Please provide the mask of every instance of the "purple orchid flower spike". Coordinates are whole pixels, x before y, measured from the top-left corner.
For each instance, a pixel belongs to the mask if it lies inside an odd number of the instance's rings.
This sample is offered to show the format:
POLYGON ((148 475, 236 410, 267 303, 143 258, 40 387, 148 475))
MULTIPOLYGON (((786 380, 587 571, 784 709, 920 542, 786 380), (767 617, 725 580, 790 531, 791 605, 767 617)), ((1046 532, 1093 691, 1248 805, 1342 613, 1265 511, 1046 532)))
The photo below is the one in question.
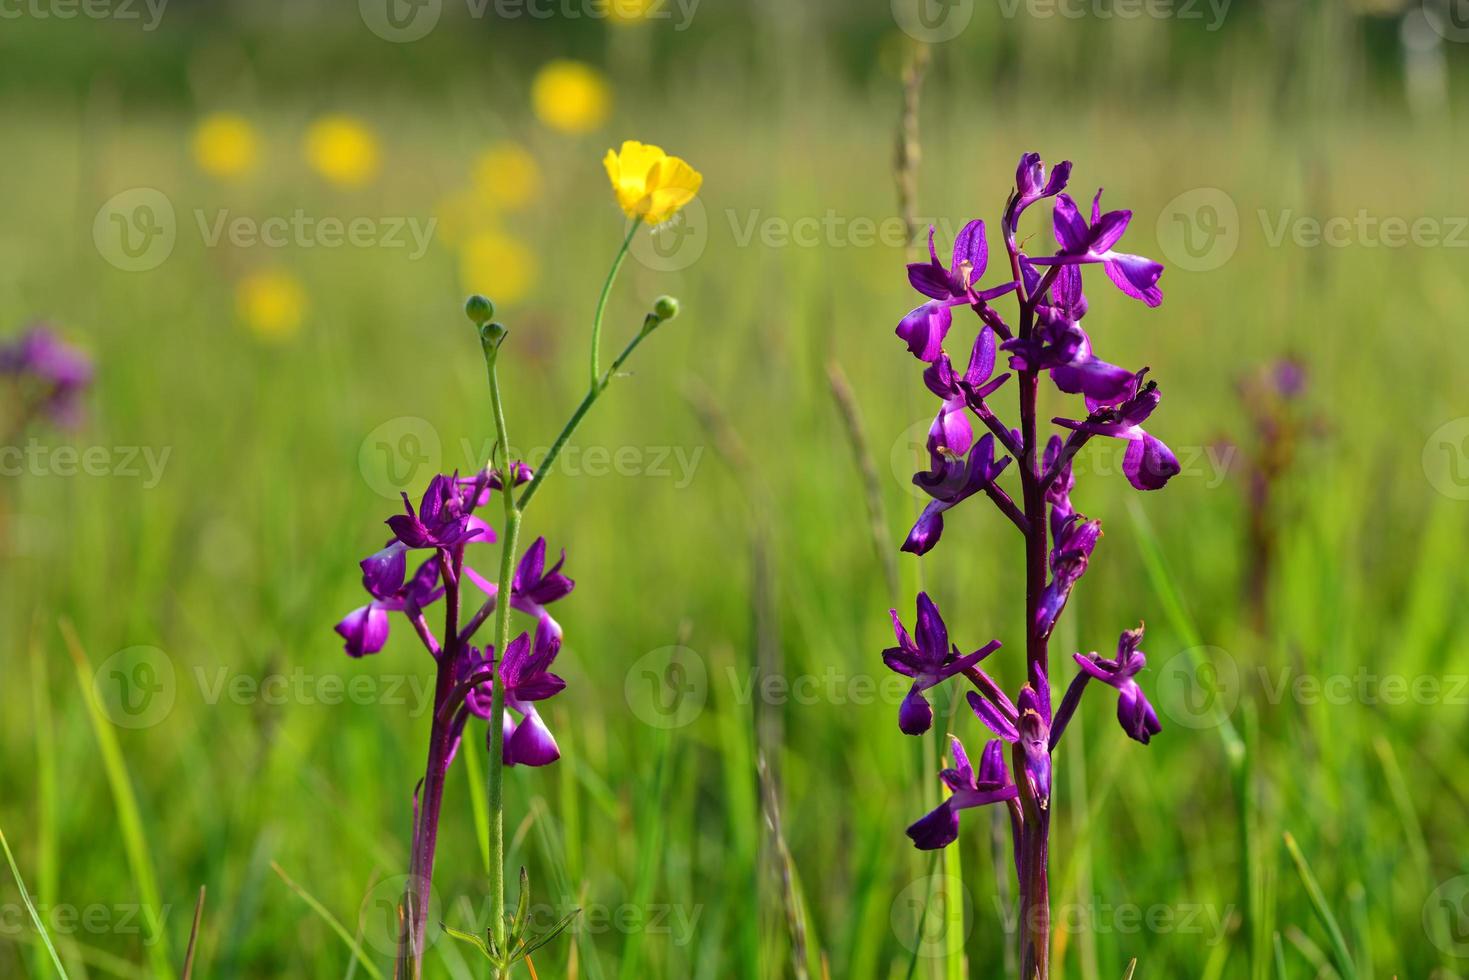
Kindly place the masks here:
POLYGON ((932 549, 940 539, 944 528, 943 513, 977 493, 995 487, 995 481, 1012 460, 1007 456, 996 459, 994 453, 994 435, 986 434, 970 449, 967 459, 940 454, 933 470, 915 475, 912 481, 934 499, 927 505, 902 546, 903 551, 921 555, 932 549))
POLYGON ((1153 735, 1161 733, 1161 725, 1154 709, 1135 680, 1136 675, 1146 666, 1146 655, 1138 649, 1144 635, 1144 628, 1141 624, 1137 629, 1124 631, 1119 638, 1116 658, 1102 659, 1094 652, 1089 655, 1074 654, 1074 658, 1086 676, 1095 679, 1116 689, 1119 693, 1117 717, 1126 735, 1146 745, 1153 735))
POLYGON ((1062 250, 1056 256, 1030 259, 1036 265, 1102 264, 1108 276, 1124 293, 1153 307, 1161 305, 1162 293, 1157 284, 1164 268, 1160 263, 1142 256, 1119 252, 1113 248, 1124 234, 1133 212, 1124 210, 1101 213, 1101 189, 1094 198, 1090 224, 1083 218, 1075 202, 1065 193, 1058 194, 1053 214, 1054 232, 1062 250))
POLYGON ((1124 455, 1123 470, 1130 483, 1138 490, 1160 490, 1181 468, 1172 451, 1162 442, 1141 427, 1157 407, 1161 399, 1156 383, 1144 380, 1148 369, 1144 369, 1136 374, 1123 396, 1124 400, 1113 409, 1099 403, 1088 401, 1088 407, 1093 411, 1088 419, 1081 421, 1057 418, 1052 421, 1056 424, 1083 433, 1127 440, 1130 444, 1124 455))
POLYGON ((1006 283, 988 290, 974 290, 973 285, 985 272, 989 261, 984 222, 976 220, 968 223, 955 238, 951 264, 947 269, 939 260, 935 244, 935 230, 931 225, 929 239, 930 262, 908 265, 909 281, 918 292, 930 297, 930 301, 910 312, 900 323, 896 332, 908 345, 909 351, 922 361, 933 363, 942 353, 942 343, 952 324, 951 307, 965 305, 980 307, 1014 289, 1014 282, 1006 283))
POLYGON ((907 632, 900 619, 896 609, 889 610, 899 646, 883 651, 883 658, 888 667, 901 675, 913 678, 913 683, 899 710, 899 727, 905 734, 919 735, 929 730, 932 724, 932 707, 924 696, 925 692, 951 677, 971 669, 1000 646, 999 641, 993 641, 967 656, 960 656, 957 646, 951 647, 946 626, 937 607, 926 593, 920 592, 917 601, 916 627, 917 643, 907 632))
POLYGON ((950 736, 950 745, 955 767, 941 771, 940 778, 952 793, 938 807, 909 827, 906 832, 919 850, 932 850, 944 848, 958 837, 960 811, 1015 799, 1018 793, 1006 769, 1002 742, 988 741, 983 751, 978 772, 974 770, 958 737, 950 736))

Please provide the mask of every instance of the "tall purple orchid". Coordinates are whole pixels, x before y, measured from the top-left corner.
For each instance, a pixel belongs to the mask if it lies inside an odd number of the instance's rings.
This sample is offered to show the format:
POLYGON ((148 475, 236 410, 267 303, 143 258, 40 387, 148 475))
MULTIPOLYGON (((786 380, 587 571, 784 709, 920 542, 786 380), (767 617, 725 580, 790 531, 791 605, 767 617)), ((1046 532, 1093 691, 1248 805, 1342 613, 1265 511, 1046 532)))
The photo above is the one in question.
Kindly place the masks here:
POLYGON ((486 367, 496 440, 489 462, 472 476, 435 475, 416 504, 404 493, 402 511, 385 519, 392 538, 359 563, 368 600, 335 625, 349 657, 377 654, 388 642, 393 614, 401 614, 436 663, 436 681, 425 774, 413 797, 413 827, 409 873, 402 906, 397 978, 420 978, 445 781, 471 716, 485 720, 490 763, 488 779, 491 918, 484 938, 448 929, 453 936, 475 943, 491 961, 494 978, 508 977, 511 967, 567 927, 571 915, 538 936, 528 933, 528 878, 521 868, 521 905, 514 915, 505 911, 504 766, 546 766, 560 759, 560 750, 537 705, 561 693, 567 682, 551 671, 563 642, 563 630, 548 608, 573 592, 574 582, 565 572, 565 552, 551 564, 545 538, 538 538, 522 553, 517 550, 524 513, 580 423, 646 337, 679 313, 676 299, 659 297, 624 350, 604 372, 599 357, 601 330, 608 297, 642 219, 633 219, 606 279, 593 319, 589 389, 537 469, 509 458, 511 444, 498 374, 500 351, 509 331, 494 320, 494 305, 483 296, 470 297, 464 310, 476 327, 486 367), (491 555, 498 544, 499 573, 492 581, 471 564, 477 551, 491 555), (531 628, 512 637, 511 611, 531 619, 531 628), (426 613, 443 601, 442 628, 436 632, 426 613), (494 617, 489 643, 476 646, 477 633, 494 617), (499 501, 497 527, 481 515, 499 501), (423 557, 410 576, 410 557, 423 557))
POLYGON ((896 333, 922 363, 924 385, 941 401, 927 440, 929 468, 912 479, 932 499, 908 535, 902 550, 921 556, 937 546, 944 532, 944 513, 971 497, 985 494, 1024 538, 1026 682, 1013 700, 979 664, 999 647, 997 639, 964 657, 951 641, 938 608, 925 592, 918 595, 915 641, 892 610, 898 646, 883 653, 889 667, 915 681, 899 710, 899 728, 911 736, 930 731, 933 713, 925 693, 957 677, 969 681, 968 706, 990 735, 975 769, 958 739, 950 737, 954 766, 939 775, 950 794, 939 807, 907 828, 918 849, 940 849, 958 838, 961 811, 1000 803, 1008 809, 1020 895, 1020 956, 1023 980, 1045 980, 1049 975, 1050 914, 1048 876, 1054 750, 1092 680, 1117 690, 1119 720, 1126 735, 1145 744, 1162 728, 1137 679, 1146 664, 1142 626, 1121 633, 1115 657, 1075 653, 1076 674, 1058 705, 1053 705, 1049 638, 1101 537, 1101 526, 1072 507, 1074 457, 1095 436, 1124 440, 1123 473, 1137 490, 1160 490, 1180 469, 1168 446, 1144 428, 1162 397, 1146 368, 1134 371, 1101 360, 1081 323, 1088 310, 1082 269, 1097 264, 1122 293, 1153 308, 1161 304, 1161 264, 1117 249, 1132 212, 1102 210, 1099 190, 1087 216, 1065 191, 1072 171, 1068 161, 1048 172, 1037 153, 1022 156, 1001 224, 1009 278, 991 287, 979 285, 989 263, 985 224, 971 220, 956 237, 949 265, 943 265, 930 231, 929 261, 908 265, 908 279, 928 300, 902 319, 896 333), (1057 433, 1043 436, 1037 407, 1043 373, 1062 394, 1083 396, 1084 416, 1052 418, 1057 433), (1050 201, 1055 252, 1030 254, 1018 240, 1022 214, 1041 201, 1050 201), (955 368, 945 347, 957 308, 968 306, 980 322, 962 374, 955 368), (1020 425, 1011 428, 994 411, 991 400, 1014 376, 1020 425), (1014 292, 1017 320, 1012 327, 993 302, 1014 292), (1012 461, 1018 474, 1018 498, 999 483, 1012 461), (994 374, 1001 352, 1013 373, 994 374), (974 421, 988 431, 976 440, 974 421))

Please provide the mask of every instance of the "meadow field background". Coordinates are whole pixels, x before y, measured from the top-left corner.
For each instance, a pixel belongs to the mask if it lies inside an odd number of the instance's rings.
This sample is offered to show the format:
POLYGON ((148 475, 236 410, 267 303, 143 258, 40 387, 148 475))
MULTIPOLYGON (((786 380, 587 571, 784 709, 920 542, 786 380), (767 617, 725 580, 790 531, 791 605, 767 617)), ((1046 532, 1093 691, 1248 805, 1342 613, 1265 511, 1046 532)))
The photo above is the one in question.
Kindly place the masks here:
MULTIPOLYGON (((942 867, 902 835, 937 788, 920 743, 897 732, 888 608, 910 615, 919 584, 938 599, 958 642, 1017 641, 1021 549, 980 506, 950 514, 951 546, 921 562, 895 552, 921 504, 908 482, 932 411, 893 326, 911 306, 892 163, 906 61, 916 46, 885 4, 748 5, 710 0, 684 21, 475 15, 452 5, 424 39, 385 40, 352 5, 174 3, 151 28, 116 16, 40 17, 30 4, 0 25, 5 168, 0 187, 0 339, 44 318, 94 357, 84 424, 17 434, 0 491, 0 827, 71 977, 177 976, 199 887, 207 886, 195 975, 213 978, 368 976, 391 968, 391 911, 407 860, 409 797, 422 771, 431 663, 400 625, 383 653, 351 661, 331 627, 361 600, 357 559, 380 546, 400 488, 416 498, 432 472, 483 466, 493 435, 482 362, 462 299, 486 292, 510 330, 504 369, 513 438, 534 463, 584 391, 586 334, 600 281, 624 231, 600 158, 625 138, 658 143, 702 170, 705 186, 672 237, 639 241, 609 310, 607 345, 618 350, 659 293, 683 303, 599 404, 524 529, 566 549, 576 591, 559 606, 568 690, 547 706, 563 760, 508 773, 510 863, 527 865, 546 915, 580 905, 573 938, 536 956, 541 978, 1002 977, 1010 947, 986 817, 972 821, 942 867), (332 247, 298 226, 278 245, 210 234, 220 221, 368 219, 369 240, 332 247), (557 59, 592 67, 609 102, 571 86, 571 122, 536 107, 535 78, 557 59), (883 504, 880 555, 832 364, 849 380, 883 504), (168 254, 125 249, 116 232, 159 227, 173 228, 168 254), (345 120, 326 162, 302 148, 321 119, 345 120), (369 955, 364 965, 291 883, 339 920, 369 955), (211 165, 199 127, 230 119, 211 165)), ((1056 974, 1070 978, 1169 977, 1454 977, 1469 974, 1469 615, 1464 549, 1469 537, 1469 206, 1464 38, 1415 4, 1235 3, 1222 18, 1054 16, 1027 4, 978 9, 960 36, 930 45, 916 213, 950 234, 972 216, 996 222, 1022 151, 1075 160, 1074 187, 1136 212, 1124 244, 1167 264, 1158 311, 1094 286, 1090 329, 1120 364, 1148 363, 1166 396, 1155 426, 1185 467, 1162 493, 1131 492, 1109 446, 1084 453, 1078 504, 1107 528, 1056 649, 1108 651, 1118 628, 1147 620, 1148 690, 1165 728, 1147 749, 1127 741, 1098 700, 1058 759, 1056 974), (1261 441, 1240 384, 1288 356, 1306 368, 1291 466, 1275 483, 1269 570, 1250 560, 1248 475, 1261 441), (1265 606, 1251 607, 1251 578, 1264 574, 1265 606)), ((441 834, 437 917, 472 932, 486 924, 486 860, 475 830, 486 758, 479 728, 454 766, 441 834)), ((53 976, 9 870, 0 876, 0 976, 53 976)), ((440 937, 429 953, 429 976, 481 977, 467 947, 440 937)))

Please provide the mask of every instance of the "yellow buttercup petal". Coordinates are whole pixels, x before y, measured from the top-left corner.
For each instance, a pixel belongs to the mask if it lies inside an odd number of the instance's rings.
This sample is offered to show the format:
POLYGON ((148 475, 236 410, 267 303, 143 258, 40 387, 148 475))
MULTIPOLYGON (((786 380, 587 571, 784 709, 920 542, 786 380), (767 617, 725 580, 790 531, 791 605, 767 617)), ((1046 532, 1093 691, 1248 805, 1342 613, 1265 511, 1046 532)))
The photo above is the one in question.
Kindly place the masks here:
POLYGON ((236 306, 241 320, 260 339, 277 342, 289 339, 299 331, 307 304, 305 292, 298 281, 288 273, 281 271, 263 271, 247 276, 236 285, 236 306))
POLYGON ((236 179, 246 176, 255 170, 258 160, 258 138, 253 127, 244 117, 231 113, 215 113, 202 120, 194 132, 193 149, 195 160, 201 170, 214 177, 224 179, 236 179))
POLYGON ((560 131, 574 134, 588 132, 601 126, 610 112, 612 98, 610 88, 604 77, 593 68, 581 62, 559 59, 547 63, 537 74, 532 84, 531 96, 534 113, 544 124, 560 131))
POLYGON ((342 115, 333 115, 317 120, 307 132, 305 150, 308 161, 316 171, 334 183, 346 187, 362 187, 376 178, 379 166, 379 151, 376 137, 368 127, 354 118, 342 115))

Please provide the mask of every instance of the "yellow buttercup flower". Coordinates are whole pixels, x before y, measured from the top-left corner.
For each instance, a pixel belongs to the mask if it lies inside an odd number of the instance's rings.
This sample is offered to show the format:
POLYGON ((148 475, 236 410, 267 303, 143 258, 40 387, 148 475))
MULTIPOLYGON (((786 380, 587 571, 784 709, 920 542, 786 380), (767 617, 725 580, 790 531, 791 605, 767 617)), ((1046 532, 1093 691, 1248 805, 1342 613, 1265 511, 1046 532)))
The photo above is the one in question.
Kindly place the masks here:
POLYGON ((258 160, 258 140, 255 130, 243 116, 231 113, 215 113, 204 118, 194 130, 192 145, 194 158, 201 170, 213 177, 224 179, 236 179, 246 176, 255 170, 258 160))
POLYGON ((349 187, 361 187, 372 181, 377 174, 379 166, 379 152, 377 139, 370 129, 354 118, 342 115, 331 115, 314 122, 307 133, 305 148, 308 161, 317 172, 338 185, 349 187))
POLYGON ((466 241, 460 251, 460 269, 462 292, 493 296, 498 303, 513 303, 524 297, 533 285, 538 273, 536 255, 514 238, 498 231, 485 231, 474 235, 466 241))
POLYGON ((477 157, 471 170, 475 188, 487 203, 508 210, 513 210, 527 206, 539 196, 542 183, 541 171, 534 157, 520 144, 506 141, 492 146, 477 157))
POLYGON ((306 308, 305 292, 297 280, 287 273, 279 271, 266 271, 247 276, 238 283, 236 289, 236 306, 240 318, 253 333, 264 340, 279 341, 290 339, 299 331, 306 308))
POLYGON ((540 69, 532 84, 532 104, 536 115, 546 125, 567 133, 585 133, 600 127, 609 115, 611 104, 611 93, 607 82, 602 74, 584 63, 567 60, 553 60, 540 69))
POLYGON ((630 218, 640 217, 654 225, 664 223, 695 197, 702 184, 703 176, 681 158, 670 156, 660 147, 626 140, 618 153, 608 149, 604 163, 620 206, 630 218))

